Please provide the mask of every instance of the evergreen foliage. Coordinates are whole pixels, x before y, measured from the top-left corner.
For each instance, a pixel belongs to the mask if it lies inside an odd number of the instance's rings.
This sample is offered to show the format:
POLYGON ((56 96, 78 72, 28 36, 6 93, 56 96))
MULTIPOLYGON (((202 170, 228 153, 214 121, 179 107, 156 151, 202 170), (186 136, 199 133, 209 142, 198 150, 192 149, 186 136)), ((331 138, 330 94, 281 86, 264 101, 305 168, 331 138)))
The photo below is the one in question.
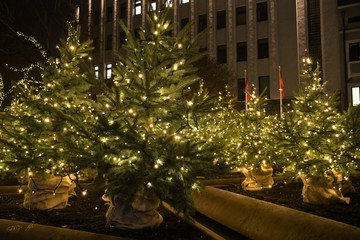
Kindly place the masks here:
POLYGON ((87 55, 91 48, 91 41, 80 43, 80 30, 70 26, 67 41, 62 41, 62 45, 59 49, 60 55, 59 59, 48 58, 47 63, 40 66, 41 80, 36 82, 25 73, 23 78, 13 89, 15 95, 11 105, 5 108, 4 112, 0 112, 1 156, 2 162, 15 174, 28 172, 39 177, 44 177, 52 175, 67 175, 74 174, 78 177, 84 169, 92 166, 92 159, 95 154, 93 148, 96 138, 90 129, 92 120, 91 103, 88 92, 93 80, 92 75, 86 63, 87 55))
POLYGON ((168 11, 158 12, 153 11, 147 15, 147 25, 138 32, 138 37, 121 23, 121 27, 126 33, 127 41, 124 47, 127 53, 119 55, 114 74, 113 85, 101 85, 101 94, 97 96, 96 111, 98 115, 98 125, 95 132, 103 142, 103 161, 106 168, 107 194, 123 200, 125 209, 129 207, 138 192, 153 192, 162 200, 168 201, 175 209, 189 217, 193 210, 192 197, 192 190, 200 188, 199 176, 207 177, 218 172, 220 163, 215 161, 215 154, 218 144, 205 137, 199 139, 199 134, 205 126, 204 117, 216 111, 216 98, 210 97, 206 91, 201 90, 197 92, 192 91, 191 87, 199 83, 196 69, 193 65, 202 55, 195 43, 196 39, 189 39, 191 25, 187 25, 173 38, 170 33, 174 26, 167 17, 168 11))
POLYGON ((314 66, 309 62, 302 75, 306 81, 303 88, 295 98, 292 103, 292 110, 285 113, 279 131, 275 133, 281 153, 277 156, 281 157, 286 171, 286 175, 293 179, 297 177, 311 177, 313 180, 326 183, 327 178, 335 173, 341 173, 347 177, 351 168, 346 157, 347 151, 344 142, 345 133, 342 124, 342 118, 340 114, 337 110, 338 98, 338 94, 325 94, 324 89, 326 82, 322 83, 320 76, 320 69, 319 65, 314 66))

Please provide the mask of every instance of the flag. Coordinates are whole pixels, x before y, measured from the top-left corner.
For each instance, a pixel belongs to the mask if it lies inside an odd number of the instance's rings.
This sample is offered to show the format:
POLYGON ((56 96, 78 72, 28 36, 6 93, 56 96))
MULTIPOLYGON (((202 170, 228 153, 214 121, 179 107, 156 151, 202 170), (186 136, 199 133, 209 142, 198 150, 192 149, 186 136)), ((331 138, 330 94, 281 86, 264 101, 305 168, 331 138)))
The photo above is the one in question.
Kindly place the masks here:
POLYGON ((279 88, 280 92, 280 95, 282 99, 283 99, 285 95, 284 88, 284 83, 282 75, 281 70, 278 71, 280 71, 279 74, 279 80, 280 90, 279 88))
POLYGON ((250 100, 249 87, 249 81, 247 77, 245 80, 245 94, 246 102, 247 104, 250 100))
POLYGON ((248 106, 248 102, 250 101, 249 86, 249 81, 247 77, 247 73, 245 68, 244 72, 245 80, 245 108, 247 112, 248 106))

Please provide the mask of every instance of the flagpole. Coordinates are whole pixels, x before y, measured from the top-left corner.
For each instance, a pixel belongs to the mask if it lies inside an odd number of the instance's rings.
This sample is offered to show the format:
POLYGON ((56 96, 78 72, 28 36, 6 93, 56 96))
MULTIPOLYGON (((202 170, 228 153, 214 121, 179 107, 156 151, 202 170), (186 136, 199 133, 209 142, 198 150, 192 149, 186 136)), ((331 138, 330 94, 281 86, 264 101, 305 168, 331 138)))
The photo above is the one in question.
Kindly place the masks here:
POLYGON ((248 92, 248 87, 247 72, 245 68, 244 72, 245 84, 245 109, 247 112, 248 106, 248 95, 247 90, 248 92))
POLYGON ((283 117, 283 108, 282 104, 283 106, 282 100, 283 92, 281 80, 281 68, 279 64, 278 68, 278 72, 279 84, 279 89, 280 95, 279 93, 280 99, 280 119, 284 118, 283 117))

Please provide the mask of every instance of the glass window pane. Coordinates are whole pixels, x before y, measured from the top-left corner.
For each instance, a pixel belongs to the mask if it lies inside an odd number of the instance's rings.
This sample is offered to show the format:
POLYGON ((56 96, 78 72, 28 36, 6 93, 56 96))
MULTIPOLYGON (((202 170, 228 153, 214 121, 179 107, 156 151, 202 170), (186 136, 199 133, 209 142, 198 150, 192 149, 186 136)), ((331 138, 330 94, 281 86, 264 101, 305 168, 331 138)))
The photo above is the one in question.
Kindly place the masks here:
POLYGON ((236 8, 236 24, 238 25, 242 25, 246 24, 246 8, 247 7, 244 6, 236 8))
POLYGON ((224 10, 222 11, 218 11, 217 14, 217 29, 226 28, 226 11, 224 10))
POLYGON ((352 104, 353 106, 358 105, 360 104, 360 87, 352 87, 352 104))

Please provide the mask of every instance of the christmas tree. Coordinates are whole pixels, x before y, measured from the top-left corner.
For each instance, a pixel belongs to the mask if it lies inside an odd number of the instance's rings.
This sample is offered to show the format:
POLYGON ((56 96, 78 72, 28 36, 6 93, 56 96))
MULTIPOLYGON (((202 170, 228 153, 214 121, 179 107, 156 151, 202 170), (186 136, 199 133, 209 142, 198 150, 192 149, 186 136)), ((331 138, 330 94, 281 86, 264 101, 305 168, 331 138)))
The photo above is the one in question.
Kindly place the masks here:
POLYGON ((276 116, 267 114, 265 109, 267 102, 264 91, 260 96, 256 96, 256 90, 253 86, 253 91, 250 95, 250 100, 246 110, 242 110, 236 114, 231 114, 227 117, 226 122, 230 122, 227 135, 230 137, 228 143, 226 144, 224 156, 233 164, 236 169, 240 169, 245 174, 246 178, 242 185, 246 190, 259 190, 263 188, 271 187, 273 183, 272 176, 273 171, 272 166, 276 163, 273 158, 273 152, 276 152, 274 141, 272 137, 272 133, 278 122, 276 116), (232 118, 232 122, 228 120, 232 118))
POLYGON ((282 157, 282 161, 285 167, 285 175, 293 179, 301 177, 304 183, 303 194, 304 202, 319 203, 326 203, 334 201, 343 201, 348 202, 348 200, 343 198, 337 180, 344 176, 348 176, 350 167, 346 154, 346 145, 344 141, 345 132, 342 124, 343 118, 337 110, 338 100, 338 94, 325 94, 324 89, 326 82, 322 82, 320 75, 319 65, 313 65, 310 59, 306 59, 307 67, 303 72, 302 76, 306 80, 305 85, 292 102, 292 110, 286 112, 278 133, 279 140, 278 144, 282 154, 277 156, 282 157))
POLYGON ((140 193, 154 195, 160 199, 168 202, 179 212, 183 212, 188 218, 193 211, 192 191, 201 187, 198 177, 203 176, 208 176, 217 172, 218 168, 215 153, 218 144, 209 139, 200 139, 198 135, 204 126, 204 116, 216 111, 216 98, 209 97, 206 91, 193 92, 191 87, 199 84, 199 78, 193 63, 203 56, 195 43, 196 39, 189 39, 191 25, 186 26, 174 37, 170 36, 173 25, 167 17, 168 11, 159 12, 152 12, 147 15, 147 22, 138 32, 138 38, 121 22, 121 26, 126 34, 125 54, 120 54, 113 75, 113 84, 109 85, 104 84, 100 86, 102 94, 97 95, 97 101, 96 110, 98 121, 96 132, 102 141, 103 160, 106 167, 107 195, 118 200, 121 204, 123 209, 131 209, 131 205, 140 193))
POLYGON ((59 46, 60 58, 48 58, 47 62, 38 64, 41 75, 41 80, 37 81, 31 78, 25 70, 23 79, 13 87, 14 97, 10 106, 6 107, 0 116, 1 122, 0 132, 1 136, 1 160, 8 170, 16 174, 34 176, 44 178, 51 176, 69 176, 73 174, 77 179, 85 168, 94 167, 93 162, 96 154, 92 148, 97 140, 90 130, 92 119, 89 89, 94 80, 87 64, 87 54, 91 49, 89 41, 80 44, 80 30, 70 26, 67 40, 62 42, 62 46, 59 46))

